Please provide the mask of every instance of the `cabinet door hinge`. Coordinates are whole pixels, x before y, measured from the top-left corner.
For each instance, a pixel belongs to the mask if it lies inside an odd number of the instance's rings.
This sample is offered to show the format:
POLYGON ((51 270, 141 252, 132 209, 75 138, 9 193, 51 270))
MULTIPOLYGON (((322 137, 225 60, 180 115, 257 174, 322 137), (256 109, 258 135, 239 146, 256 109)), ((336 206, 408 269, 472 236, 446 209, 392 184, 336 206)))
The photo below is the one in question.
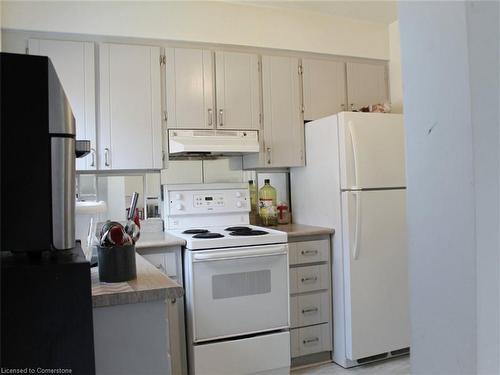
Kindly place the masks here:
POLYGON ((298 66, 298 74, 301 75, 303 74, 303 68, 301 64, 298 66))
POLYGON ((303 104, 300 109, 303 114, 305 112, 305 108, 303 104))
POLYGON ((168 115, 167 111, 163 111, 163 119, 166 123, 168 119, 168 115))
POLYGON ((166 55, 160 55, 160 65, 166 65, 166 55))
POLYGON ((258 61, 257 66, 258 72, 261 72, 261 63, 262 62, 258 61))
POLYGON ((263 121, 263 117, 262 113, 259 113, 259 123, 261 126, 263 121))

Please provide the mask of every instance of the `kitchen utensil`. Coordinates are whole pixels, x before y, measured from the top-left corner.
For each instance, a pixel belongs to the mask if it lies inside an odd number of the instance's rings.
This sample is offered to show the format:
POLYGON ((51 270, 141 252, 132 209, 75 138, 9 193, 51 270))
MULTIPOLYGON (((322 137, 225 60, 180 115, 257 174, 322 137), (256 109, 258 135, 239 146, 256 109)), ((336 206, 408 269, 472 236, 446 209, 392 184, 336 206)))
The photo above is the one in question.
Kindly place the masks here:
POLYGON ((131 237, 126 232, 124 227, 120 223, 114 222, 106 222, 101 231, 101 234, 99 242, 100 246, 106 247, 115 246, 121 246, 129 244, 133 244, 131 237))
POLYGON ((129 235, 131 239, 133 244, 139 239, 140 233, 140 226, 136 222, 138 222, 138 218, 136 214, 136 207, 138 199, 139 194, 136 192, 134 192, 131 200, 131 204, 129 210, 127 218, 127 223, 125 227, 125 232, 129 235))
POLYGON ((134 192, 131 199, 131 203, 128 211, 127 218, 128 221, 132 220, 135 214, 135 210, 136 208, 139 195, 137 192, 134 192))
POLYGON ((106 232, 113 226, 118 225, 122 225, 118 222, 109 220, 105 222, 101 228, 99 236, 100 241, 101 240, 106 232))

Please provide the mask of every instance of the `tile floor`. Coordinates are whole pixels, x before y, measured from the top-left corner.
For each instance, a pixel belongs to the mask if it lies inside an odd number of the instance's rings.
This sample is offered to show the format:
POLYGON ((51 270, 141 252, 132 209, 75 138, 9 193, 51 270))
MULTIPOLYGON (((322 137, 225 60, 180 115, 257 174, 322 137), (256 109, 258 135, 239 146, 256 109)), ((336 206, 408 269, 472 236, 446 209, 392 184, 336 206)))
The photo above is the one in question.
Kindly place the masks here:
POLYGON ((333 363, 326 364, 294 371, 290 375, 325 375, 329 374, 338 375, 410 375, 410 359, 408 355, 396 358, 356 367, 345 369, 333 363))

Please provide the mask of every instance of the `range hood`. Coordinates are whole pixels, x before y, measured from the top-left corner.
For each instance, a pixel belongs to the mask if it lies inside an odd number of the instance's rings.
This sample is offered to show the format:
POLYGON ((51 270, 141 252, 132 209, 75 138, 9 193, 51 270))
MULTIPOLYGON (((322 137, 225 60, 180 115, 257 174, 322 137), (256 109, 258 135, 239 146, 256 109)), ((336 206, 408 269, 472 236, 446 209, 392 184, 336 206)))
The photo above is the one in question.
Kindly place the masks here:
POLYGON ((169 153, 178 155, 182 154, 203 153, 218 155, 241 153, 252 153, 259 152, 259 148, 258 131, 216 130, 168 130, 169 148, 169 153))

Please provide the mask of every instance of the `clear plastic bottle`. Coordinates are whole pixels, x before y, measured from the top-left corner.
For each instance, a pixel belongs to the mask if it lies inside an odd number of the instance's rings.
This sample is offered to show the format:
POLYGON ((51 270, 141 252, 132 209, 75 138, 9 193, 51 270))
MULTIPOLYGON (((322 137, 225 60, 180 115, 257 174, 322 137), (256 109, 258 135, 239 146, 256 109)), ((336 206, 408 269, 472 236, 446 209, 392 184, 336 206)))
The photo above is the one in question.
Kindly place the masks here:
POLYGON ((276 189, 270 185, 270 180, 265 178, 265 184, 259 191, 259 214, 262 225, 267 226, 273 226, 277 225, 277 196, 276 189))
POLYGON ((258 218, 259 214, 258 213, 257 190, 256 185, 255 185, 253 180, 248 181, 249 185, 250 205, 251 209, 250 214, 250 224, 257 225, 258 225, 258 218))

